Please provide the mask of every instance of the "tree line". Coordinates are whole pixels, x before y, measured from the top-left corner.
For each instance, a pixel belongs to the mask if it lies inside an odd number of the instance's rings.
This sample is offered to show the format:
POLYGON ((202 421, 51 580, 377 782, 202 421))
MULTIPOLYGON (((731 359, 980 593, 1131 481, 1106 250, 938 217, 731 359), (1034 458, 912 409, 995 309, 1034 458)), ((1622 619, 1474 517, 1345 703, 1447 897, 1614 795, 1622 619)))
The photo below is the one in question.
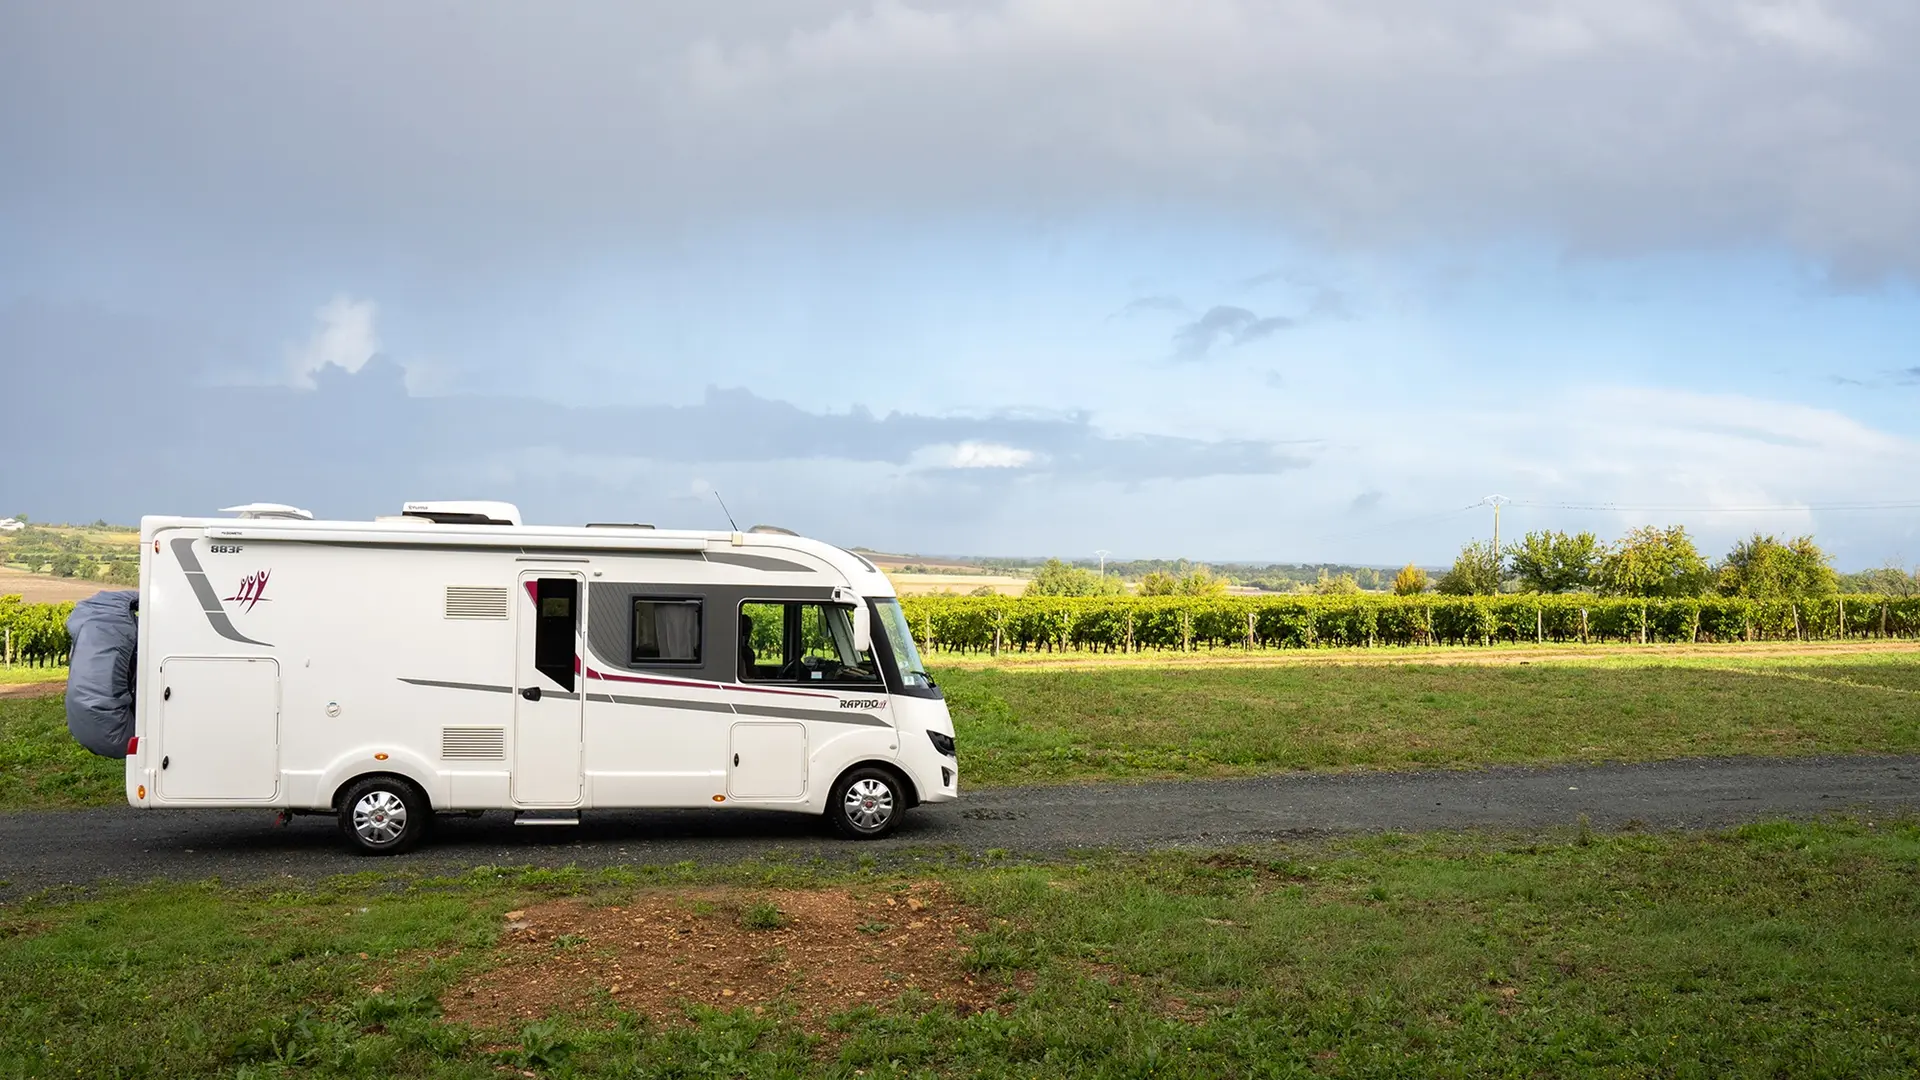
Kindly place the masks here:
POLYGON ((1410 565, 1395 578, 1394 591, 1405 596, 1432 590, 1454 596, 1494 595, 1505 592, 1548 594, 1588 593, 1604 597, 1673 598, 1717 596, 1751 599, 1790 600, 1833 596, 1845 591, 1901 596, 1920 595, 1920 568, 1910 572, 1893 566, 1843 578, 1811 536, 1784 538, 1757 532, 1737 542, 1719 561, 1709 562, 1683 526, 1636 528, 1612 543, 1601 542, 1593 532, 1535 531, 1497 551, 1491 542, 1470 542, 1463 547, 1450 568, 1430 584, 1424 571, 1410 565))

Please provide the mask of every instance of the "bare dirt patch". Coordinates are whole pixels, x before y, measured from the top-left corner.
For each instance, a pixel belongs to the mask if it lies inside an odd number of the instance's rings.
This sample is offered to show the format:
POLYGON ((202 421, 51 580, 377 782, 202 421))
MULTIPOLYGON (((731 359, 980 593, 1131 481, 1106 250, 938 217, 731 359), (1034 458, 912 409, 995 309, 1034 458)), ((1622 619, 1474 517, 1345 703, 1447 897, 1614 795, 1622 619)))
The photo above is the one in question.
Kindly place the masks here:
POLYGON ((66 687, 66 680, 46 682, 13 684, 0 684, 0 700, 12 698, 31 698, 64 695, 66 687))
POLYGON ((513 1029, 533 1019, 608 1002, 658 1020, 673 1020, 689 1006, 787 1010, 807 1024, 861 1005, 885 1006, 907 993, 969 1012, 992 1007, 1004 986, 968 972, 960 964, 966 935, 985 926, 984 918, 950 898, 937 883, 918 883, 902 888, 761 891, 734 889, 643 895, 616 907, 562 900, 508 913, 496 964, 453 987, 442 997, 446 1018, 482 1029, 513 1029))

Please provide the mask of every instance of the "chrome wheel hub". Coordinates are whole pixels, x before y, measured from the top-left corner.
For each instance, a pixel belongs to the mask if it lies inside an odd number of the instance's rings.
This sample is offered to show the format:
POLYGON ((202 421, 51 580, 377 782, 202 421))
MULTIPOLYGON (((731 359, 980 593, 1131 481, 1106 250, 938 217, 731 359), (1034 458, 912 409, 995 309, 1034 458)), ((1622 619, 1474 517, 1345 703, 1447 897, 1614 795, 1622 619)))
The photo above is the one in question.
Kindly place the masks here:
POLYGON ((396 794, 386 791, 375 791, 364 796, 354 805, 352 819, 356 834, 364 841, 373 845, 391 844, 401 836, 406 827, 407 813, 406 806, 396 794))
POLYGON ((879 779, 865 778, 857 781, 848 788, 844 804, 845 815, 855 827, 863 831, 876 831, 885 826, 892 816, 894 807, 894 796, 889 786, 879 779))

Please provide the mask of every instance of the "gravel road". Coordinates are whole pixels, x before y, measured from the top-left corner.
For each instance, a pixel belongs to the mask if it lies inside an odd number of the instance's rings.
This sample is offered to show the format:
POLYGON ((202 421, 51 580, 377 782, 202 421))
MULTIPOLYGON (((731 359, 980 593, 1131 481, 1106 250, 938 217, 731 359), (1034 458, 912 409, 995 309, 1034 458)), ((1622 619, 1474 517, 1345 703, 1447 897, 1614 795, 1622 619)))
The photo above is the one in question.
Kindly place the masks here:
POLYGON ((1874 815, 1920 812, 1920 757, 1825 757, 1790 759, 1681 760, 1654 764, 1312 775, 1120 785, 1001 788, 966 794, 958 803, 914 810, 891 839, 865 845, 834 840, 815 819, 760 812, 589 812, 577 827, 515 827, 505 812, 443 822, 429 847, 391 860, 369 859, 347 853, 330 818, 303 817, 276 829, 269 811, 189 810, 138 812, 129 808, 0 814, 0 899, 55 886, 112 881, 295 878, 383 868, 446 872, 484 865, 604 865, 736 860, 775 853, 843 859, 863 854, 1003 850, 1022 855, 1095 848, 1215 847, 1326 832, 1479 828, 1521 830, 1570 825, 1583 813, 1599 829, 1720 827, 1775 817, 1805 818, 1839 810, 1874 815))

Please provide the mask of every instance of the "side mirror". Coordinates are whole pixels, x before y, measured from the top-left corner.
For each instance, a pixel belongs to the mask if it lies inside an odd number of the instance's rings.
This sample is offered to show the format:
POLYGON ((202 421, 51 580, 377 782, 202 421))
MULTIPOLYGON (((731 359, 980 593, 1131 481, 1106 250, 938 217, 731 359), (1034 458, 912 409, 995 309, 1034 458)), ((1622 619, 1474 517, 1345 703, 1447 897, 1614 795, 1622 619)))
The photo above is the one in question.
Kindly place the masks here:
POLYGON ((853 608, 852 617, 854 647, 857 653, 869 653, 873 647, 870 609, 864 604, 858 604, 853 608))
POLYGON ((871 610, 862 598, 846 588, 835 588, 833 598, 835 603, 850 606, 850 611, 853 635, 853 646, 857 654, 869 652, 873 648, 872 635, 871 610))

